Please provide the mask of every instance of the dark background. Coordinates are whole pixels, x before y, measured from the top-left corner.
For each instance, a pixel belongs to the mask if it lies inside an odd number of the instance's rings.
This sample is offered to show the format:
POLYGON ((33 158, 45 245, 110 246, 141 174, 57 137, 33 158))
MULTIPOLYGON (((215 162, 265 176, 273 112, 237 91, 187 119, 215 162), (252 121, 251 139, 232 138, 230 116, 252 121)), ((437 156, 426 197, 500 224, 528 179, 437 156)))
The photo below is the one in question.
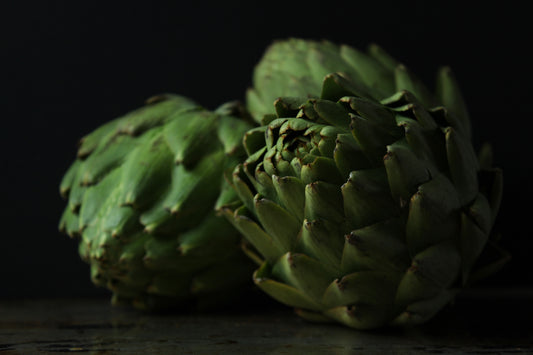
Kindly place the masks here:
POLYGON ((58 195, 58 182, 74 158, 77 140, 101 124, 141 105, 145 99, 156 93, 173 92, 193 98, 210 109, 231 99, 242 99, 249 84, 253 67, 271 40, 292 36, 346 43, 361 49, 375 41, 418 74, 429 86, 433 85, 435 72, 440 65, 450 65, 461 84, 473 121, 476 148, 485 140, 494 143, 496 164, 504 169, 505 193, 497 227, 503 234, 502 245, 513 254, 513 261, 490 280, 499 287, 533 286, 530 252, 533 248, 531 225, 532 173, 530 148, 533 107, 531 103, 531 57, 528 53, 532 38, 527 10, 504 2, 497 6, 467 7, 447 1, 356 2, 284 3, 179 2, 89 2, 19 1, 3 6, 1 13, 2 77, 2 197, 0 252, 0 298, 99 295, 107 292, 93 287, 89 280, 89 269, 77 256, 77 243, 57 231, 57 225, 64 203, 58 195))

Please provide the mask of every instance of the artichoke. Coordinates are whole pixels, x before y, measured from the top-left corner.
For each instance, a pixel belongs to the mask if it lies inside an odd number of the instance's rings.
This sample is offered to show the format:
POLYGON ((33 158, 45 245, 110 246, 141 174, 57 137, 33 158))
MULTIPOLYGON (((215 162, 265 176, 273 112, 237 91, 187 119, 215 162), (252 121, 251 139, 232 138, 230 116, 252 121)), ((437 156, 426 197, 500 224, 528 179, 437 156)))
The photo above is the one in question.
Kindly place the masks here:
POLYGON ((231 115, 239 110, 237 105, 225 104, 215 112, 208 111, 189 99, 174 95, 162 95, 149 99, 146 106, 105 124, 82 139, 76 159, 61 181, 60 193, 69 199, 58 228, 71 236, 80 236, 79 252, 83 260, 90 264, 92 281, 97 285, 106 287, 113 292, 113 304, 130 304, 138 308, 150 310, 183 306, 191 300, 200 308, 215 306, 225 301, 233 301, 236 294, 245 287, 250 278, 252 264, 241 251, 239 233, 222 217, 216 215, 214 209, 217 204, 227 204, 237 197, 224 178, 225 171, 230 173, 238 161, 245 156, 241 143, 243 133, 252 127, 246 120, 231 115))
MULTIPOLYGON (((447 67, 439 71, 436 94, 432 94, 414 75, 375 45, 368 55, 346 46, 338 47, 329 43, 309 42, 308 52, 303 41, 277 43, 278 58, 283 58, 283 50, 292 50, 291 42, 300 44, 298 55, 319 59, 307 61, 309 68, 304 68, 286 83, 264 69, 267 64, 259 63, 255 79, 256 89, 249 91, 250 110, 256 114, 264 111, 263 125, 247 132, 243 140, 248 158, 234 169, 232 183, 243 204, 222 206, 221 210, 249 242, 246 251, 260 266, 253 275, 255 283, 265 292, 282 303, 296 308, 296 312, 305 319, 317 321, 337 321, 353 328, 369 329, 387 325, 406 325, 424 323, 452 300, 459 290, 476 278, 493 271, 505 261, 505 256, 482 266, 476 264, 482 252, 493 245, 491 232, 502 197, 502 171, 491 166, 490 149, 485 147, 477 158, 470 140, 470 121, 456 82, 447 67), (287 96, 276 100, 272 109, 262 106, 261 91, 266 101, 275 93, 257 85, 265 82, 287 96), (316 72, 335 71, 339 62, 343 73, 330 73, 323 79, 320 91, 316 88, 316 72), (295 96, 289 93, 295 87, 295 96)), ((274 71, 284 67, 284 63, 269 62, 274 71)))

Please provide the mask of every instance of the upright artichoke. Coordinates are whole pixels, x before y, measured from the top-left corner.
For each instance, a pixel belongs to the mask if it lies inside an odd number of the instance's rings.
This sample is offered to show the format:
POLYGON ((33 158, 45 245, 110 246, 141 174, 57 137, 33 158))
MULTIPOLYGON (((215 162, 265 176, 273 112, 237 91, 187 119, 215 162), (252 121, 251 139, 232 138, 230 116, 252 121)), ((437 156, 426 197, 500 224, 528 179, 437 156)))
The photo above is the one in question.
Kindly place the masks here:
MULTIPOLYGON (((485 148, 478 161, 470 140, 470 123, 458 88, 447 67, 439 71, 437 95, 433 95, 405 68, 376 47, 368 55, 345 46, 341 48, 326 43, 327 52, 315 52, 318 44, 310 41, 308 53, 303 44, 302 55, 320 57, 325 61, 312 62, 334 72, 337 63, 348 63, 352 72, 326 75, 319 94, 311 84, 304 98, 286 97, 274 101, 275 114, 263 116, 264 126, 247 131, 243 141, 249 158, 233 172, 233 186, 244 204, 239 207, 225 206, 222 211, 251 244, 247 252, 261 266, 254 274, 254 281, 264 291, 282 303, 296 308, 299 315, 311 320, 335 320, 354 328, 367 329, 387 325, 401 325, 422 323, 430 318, 452 299, 459 289, 478 273, 489 272, 503 260, 476 271, 474 265, 487 244, 501 199, 502 171, 491 167, 490 156, 485 148), (352 53, 340 57, 328 53, 352 53)), ((290 95, 290 87, 316 82, 316 78, 304 71, 299 78, 285 85, 282 78, 268 77, 272 72, 256 73, 256 85, 268 79, 287 96, 303 95, 301 89, 290 95)), ((262 100, 250 101, 251 109, 262 100)), ((266 87, 256 87, 252 92, 261 92, 266 87)))
POLYGON ((181 306, 191 298, 201 307, 211 306, 233 297, 249 279, 252 263, 240 252, 240 234, 223 218, 215 215, 214 206, 231 202, 236 196, 223 177, 224 173, 231 170, 245 154, 241 144, 242 134, 252 126, 242 119, 231 116, 231 105, 225 105, 216 112, 207 111, 188 99, 179 96, 163 95, 149 99, 146 106, 105 124, 82 139, 76 160, 64 177, 60 187, 61 194, 69 199, 60 224, 60 229, 72 236, 80 236, 79 252, 82 258, 91 265, 92 280, 96 285, 108 287, 113 293, 113 303, 131 304, 140 309, 152 309, 181 306))

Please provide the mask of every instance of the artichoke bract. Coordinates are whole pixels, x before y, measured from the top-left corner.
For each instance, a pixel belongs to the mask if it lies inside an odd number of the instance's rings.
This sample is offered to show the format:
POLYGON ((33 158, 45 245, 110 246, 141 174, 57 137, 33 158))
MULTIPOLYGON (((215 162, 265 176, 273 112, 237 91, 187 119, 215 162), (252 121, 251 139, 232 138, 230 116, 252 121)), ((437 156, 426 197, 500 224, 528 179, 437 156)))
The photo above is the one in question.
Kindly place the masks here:
POLYGON ((240 207, 223 206, 221 210, 249 242, 247 252, 260 266, 253 276, 256 284, 273 298, 292 307, 304 318, 316 321, 337 321, 354 328, 367 329, 388 325, 406 325, 424 323, 451 301, 458 291, 474 279, 494 271, 505 262, 505 255, 482 265, 475 264, 482 252, 491 246, 491 232, 502 196, 502 171, 491 166, 490 150, 485 147, 477 157, 470 141, 470 122, 457 85, 448 68, 439 71, 437 95, 433 95, 402 65, 397 64, 381 50, 374 49, 374 57, 345 47, 344 51, 357 54, 352 64, 362 72, 357 77, 336 73, 326 74, 319 93, 313 98, 286 97, 277 99, 272 109, 276 113, 263 116, 263 126, 248 131, 243 139, 248 158, 233 172, 233 184, 243 203, 240 207))
POLYGON ((60 222, 60 230, 74 237, 80 237, 79 252, 83 260, 90 264, 92 282, 112 290, 114 304, 130 304, 138 308, 151 310, 189 305, 191 299, 200 308, 216 306, 226 301, 233 301, 249 280, 253 265, 240 250, 240 234, 223 218, 215 214, 216 204, 228 204, 237 197, 224 178, 245 155, 241 142, 243 133, 252 127, 246 120, 232 116, 238 106, 230 104, 224 105, 214 112, 208 111, 189 99, 175 95, 161 95, 149 99, 146 106, 105 124, 83 138, 75 161, 65 175, 60 187, 61 194, 69 199, 60 222))

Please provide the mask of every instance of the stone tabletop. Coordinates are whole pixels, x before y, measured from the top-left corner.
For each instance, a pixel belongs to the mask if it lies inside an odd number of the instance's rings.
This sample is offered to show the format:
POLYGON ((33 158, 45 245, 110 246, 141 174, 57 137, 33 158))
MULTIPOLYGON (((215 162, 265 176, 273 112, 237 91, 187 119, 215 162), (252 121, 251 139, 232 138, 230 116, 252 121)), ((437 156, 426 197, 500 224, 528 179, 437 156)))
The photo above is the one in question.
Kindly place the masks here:
POLYGON ((533 290, 472 290, 458 297, 455 304, 443 310, 436 318, 424 325, 405 329, 384 329, 377 331, 357 331, 335 324, 313 324, 299 319, 290 309, 270 303, 262 305, 247 305, 232 311, 222 310, 212 313, 149 314, 129 309, 112 307, 107 299, 0 300, 0 354, 50 354, 70 352, 79 352, 95 354, 367 354, 500 354, 533 353, 533 290))

